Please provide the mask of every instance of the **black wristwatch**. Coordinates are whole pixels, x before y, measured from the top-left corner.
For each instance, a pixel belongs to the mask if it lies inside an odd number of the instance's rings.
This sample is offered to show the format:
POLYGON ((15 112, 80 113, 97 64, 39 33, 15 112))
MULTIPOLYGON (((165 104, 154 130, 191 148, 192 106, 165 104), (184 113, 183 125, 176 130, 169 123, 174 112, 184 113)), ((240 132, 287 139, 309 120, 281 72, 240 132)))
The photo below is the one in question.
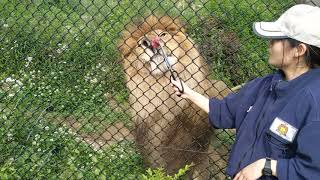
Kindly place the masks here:
POLYGON ((266 176, 272 176, 271 163, 271 159, 267 157, 265 163, 264 167, 262 171, 262 174, 266 176))

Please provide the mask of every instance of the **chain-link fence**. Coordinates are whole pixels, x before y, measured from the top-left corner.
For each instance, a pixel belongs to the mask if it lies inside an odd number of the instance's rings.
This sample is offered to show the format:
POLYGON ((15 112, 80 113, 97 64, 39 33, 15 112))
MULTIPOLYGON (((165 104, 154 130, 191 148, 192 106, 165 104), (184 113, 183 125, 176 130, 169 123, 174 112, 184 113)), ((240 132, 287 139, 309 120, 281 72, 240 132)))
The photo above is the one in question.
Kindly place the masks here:
POLYGON ((1 0, 0 5, 0 142, 0 179, 137 179, 151 175, 144 170, 150 168, 164 167, 162 171, 171 175, 176 173, 187 164, 192 165, 184 177, 203 179, 223 179, 230 148, 234 139, 234 131, 213 129, 208 122, 207 114, 186 100, 174 95, 169 78, 171 74, 181 79, 198 92, 207 96, 221 98, 250 79, 263 75, 273 70, 267 65, 267 42, 254 36, 251 29, 253 21, 274 20, 287 8, 296 3, 292 0, 194 0, 167 0, 163 1, 151 0, 107 0, 29 0, 17 1, 1 0))

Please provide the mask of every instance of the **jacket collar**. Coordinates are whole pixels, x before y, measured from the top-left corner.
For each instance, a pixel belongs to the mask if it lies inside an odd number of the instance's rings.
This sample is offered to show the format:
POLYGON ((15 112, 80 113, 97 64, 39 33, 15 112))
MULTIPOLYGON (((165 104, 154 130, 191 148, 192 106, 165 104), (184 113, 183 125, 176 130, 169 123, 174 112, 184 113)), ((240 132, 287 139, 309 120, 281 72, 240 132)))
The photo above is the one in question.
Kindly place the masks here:
POLYGON ((309 82, 313 79, 317 77, 320 77, 320 68, 313 68, 315 69, 311 69, 305 73, 296 78, 292 80, 288 81, 284 79, 284 73, 280 70, 276 73, 274 75, 271 82, 270 91, 274 91, 277 97, 280 97, 289 95, 300 90, 309 82))

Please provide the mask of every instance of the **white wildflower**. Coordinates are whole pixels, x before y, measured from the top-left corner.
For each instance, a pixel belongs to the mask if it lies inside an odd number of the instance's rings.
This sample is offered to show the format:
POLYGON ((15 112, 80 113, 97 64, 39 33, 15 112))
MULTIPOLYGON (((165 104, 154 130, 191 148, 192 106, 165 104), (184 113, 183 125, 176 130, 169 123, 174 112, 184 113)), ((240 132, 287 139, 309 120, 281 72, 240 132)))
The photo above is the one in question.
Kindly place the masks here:
POLYGON ((19 84, 15 84, 11 87, 14 89, 20 89, 20 85, 19 84))
POLYGON ((33 59, 33 57, 28 57, 26 58, 28 61, 32 61, 33 59))
POLYGON ((38 134, 36 134, 35 137, 36 140, 40 138, 40 135, 38 134))
POLYGON ((99 62, 97 66, 96 64, 96 68, 99 68, 103 65, 100 63, 99 62))
POLYGON ((62 48, 62 50, 66 50, 68 47, 65 43, 62 48))
POLYGON ((10 77, 9 77, 7 78, 6 78, 5 82, 10 83, 11 82, 15 82, 15 79, 14 79, 10 77))
POLYGON ((93 80, 92 78, 90 82, 93 84, 96 84, 98 81, 95 77, 93 80))
POLYGON ((10 26, 7 24, 3 24, 4 29, 5 28, 8 28, 10 26))
POLYGON ((24 85, 23 84, 21 81, 17 80, 16 81, 16 82, 20 87, 24 85))

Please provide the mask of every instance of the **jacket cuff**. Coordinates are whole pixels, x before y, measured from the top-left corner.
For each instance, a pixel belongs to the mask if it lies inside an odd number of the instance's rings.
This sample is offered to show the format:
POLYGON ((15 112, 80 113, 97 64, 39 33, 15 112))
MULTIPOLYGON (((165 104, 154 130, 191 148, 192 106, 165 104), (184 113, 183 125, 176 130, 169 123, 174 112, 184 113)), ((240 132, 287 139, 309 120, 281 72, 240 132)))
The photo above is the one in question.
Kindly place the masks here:
POLYGON ((220 124, 219 121, 220 123, 220 114, 222 113, 219 113, 221 108, 220 104, 220 100, 216 99, 217 98, 213 98, 209 100, 209 122, 213 127, 218 128, 219 128, 220 124))
POLYGON ((289 160, 287 159, 279 159, 277 160, 276 173, 279 180, 287 180, 288 178, 288 174, 289 174, 288 170, 288 166, 289 160))

